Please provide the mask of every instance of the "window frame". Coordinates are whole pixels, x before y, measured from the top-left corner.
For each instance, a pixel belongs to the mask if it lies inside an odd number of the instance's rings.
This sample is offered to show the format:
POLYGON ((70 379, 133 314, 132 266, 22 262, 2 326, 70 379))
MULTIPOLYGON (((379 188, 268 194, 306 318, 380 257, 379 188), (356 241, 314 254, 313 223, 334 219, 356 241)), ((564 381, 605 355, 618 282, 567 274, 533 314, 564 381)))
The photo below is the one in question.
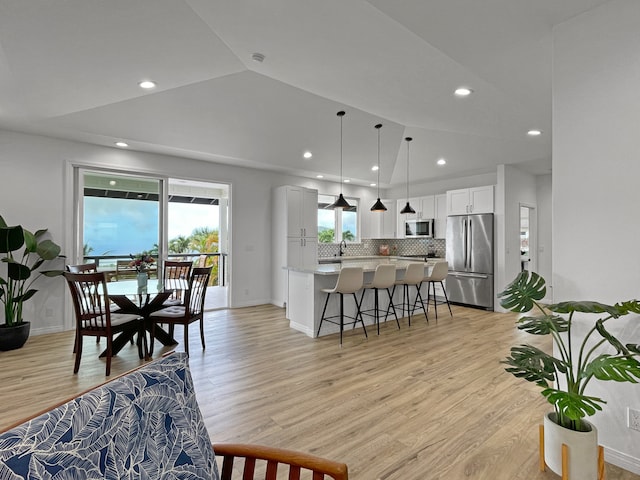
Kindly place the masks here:
MULTIPOLYGON (((337 244, 342 242, 343 238, 343 209, 337 208, 332 210, 334 211, 333 224, 334 236, 332 242, 320 242, 320 235, 321 227, 320 222, 320 215, 318 215, 318 239, 320 244, 337 244)), ((356 243, 360 243, 361 235, 360 236, 361 215, 359 207, 361 202, 359 198, 355 197, 348 197, 344 197, 351 206, 356 208, 355 213, 356 217, 355 221, 356 229, 353 240, 345 240, 345 242, 353 244, 356 243)), ((324 205, 331 205, 338 197, 337 195, 325 194, 318 194, 318 211, 323 210, 330 210, 324 205), (321 202, 321 199, 326 199, 326 202, 321 202)))

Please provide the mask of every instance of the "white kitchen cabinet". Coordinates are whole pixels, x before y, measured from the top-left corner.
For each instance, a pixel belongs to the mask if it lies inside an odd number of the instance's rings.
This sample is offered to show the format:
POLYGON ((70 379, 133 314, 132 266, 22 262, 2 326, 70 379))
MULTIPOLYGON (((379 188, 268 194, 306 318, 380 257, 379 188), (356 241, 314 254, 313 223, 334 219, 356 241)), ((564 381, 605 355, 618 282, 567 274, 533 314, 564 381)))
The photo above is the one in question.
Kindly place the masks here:
POLYGON ((494 185, 475 187, 464 189, 453 190, 447 192, 447 215, 453 215, 468 214, 493 213, 494 207, 494 185))
POLYGON ((369 210, 364 211, 362 217, 362 238, 384 239, 385 238, 396 238, 396 200, 381 199, 382 203, 388 208, 383 212, 373 212, 369 210))
POLYGON ((434 238, 445 238, 446 234, 447 208, 447 194, 441 194, 439 195, 435 195, 434 199, 435 209, 435 216, 434 229, 435 231, 434 238))
POLYGON ((298 267, 306 265, 313 265, 317 264, 318 238, 292 237, 288 237, 287 242, 287 266, 292 267, 298 267))
POLYGON ((301 187, 284 187, 286 199, 287 225, 287 237, 317 237, 317 220, 318 194, 316 190, 309 189, 301 187))
POLYGON ((274 189, 273 194, 272 255, 272 303, 283 307, 287 302, 288 278, 286 267, 292 267, 317 264, 318 241, 317 224, 318 192, 314 190, 296 186, 282 186, 274 189))

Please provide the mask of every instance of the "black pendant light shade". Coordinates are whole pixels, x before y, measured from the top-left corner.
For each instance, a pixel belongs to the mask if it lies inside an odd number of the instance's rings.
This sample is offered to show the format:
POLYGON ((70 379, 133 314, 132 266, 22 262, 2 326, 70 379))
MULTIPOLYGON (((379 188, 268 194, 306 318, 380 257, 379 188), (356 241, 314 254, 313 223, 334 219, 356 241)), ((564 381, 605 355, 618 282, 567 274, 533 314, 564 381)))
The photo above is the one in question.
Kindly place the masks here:
POLYGON ((350 208, 349 204, 344 197, 342 193, 340 193, 338 199, 328 208, 346 208, 350 208))
POLYGON ((406 137, 405 140, 407 143, 407 175, 406 190, 407 202, 404 208, 399 212, 402 214, 412 214, 416 212, 411 206, 409 202, 409 143, 413 139, 410 137, 406 137))
POLYGON ((340 117, 340 189, 341 191, 337 200, 327 208, 334 209, 338 208, 343 209, 352 207, 348 203, 344 197, 342 193, 342 187, 343 181, 342 177, 343 163, 343 118, 346 112, 342 111, 337 112, 337 116, 340 117))
POLYGON ((382 212, 387 211, 386 206, 381 202, 380 197, 379 189, 380 179, 380 129, 382 126, 382 124, 378 124, 374 126, 377 130, 378 142, 378 148, 377 167, 378 165, 377 174, 377 188, 378 196, 377 200, 371 208, 370 210, 374 212, 382 212))
POLYGON ((408 200, 405 206, 400 212, 402 214, 411 214, 415 213, 415 211, 411 206, 409 202, 408 200))

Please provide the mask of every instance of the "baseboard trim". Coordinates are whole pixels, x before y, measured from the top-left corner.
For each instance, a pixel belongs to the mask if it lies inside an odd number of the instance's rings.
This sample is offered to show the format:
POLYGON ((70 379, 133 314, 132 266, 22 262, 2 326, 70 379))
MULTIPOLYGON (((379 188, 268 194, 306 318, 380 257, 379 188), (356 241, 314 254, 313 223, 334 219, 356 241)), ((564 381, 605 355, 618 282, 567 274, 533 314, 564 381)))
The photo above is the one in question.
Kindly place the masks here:
POLYGON ((607 447, 605 447, 605 461, 630 472, 640 475, 640 459, 633 457, 629 455, 607 447))
POLYGON ((316 337, 315 336, 315 332, 311 329, 308 326, 291 321, 290 322, 290 328, 301 332, 312 338, 316 337))

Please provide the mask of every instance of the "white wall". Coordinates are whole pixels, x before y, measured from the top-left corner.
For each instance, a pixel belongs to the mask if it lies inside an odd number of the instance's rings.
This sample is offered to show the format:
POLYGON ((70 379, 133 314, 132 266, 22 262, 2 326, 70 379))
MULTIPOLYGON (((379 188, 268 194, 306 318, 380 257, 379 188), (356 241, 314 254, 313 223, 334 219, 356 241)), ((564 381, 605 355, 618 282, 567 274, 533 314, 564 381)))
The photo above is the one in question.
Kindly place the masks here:
MULTIPOLYGON (((553 271, 554 301, 587 299, 610 303, 639 297, 640 281, 640 224, 638 220, 640 164, 640 59, 640 3, 636 0, 613 0, 557 27, 554 33, 553 100, 553 271)), ((592 418, 599 431, 599 442, 605 446, 607 460, 640 474, 640 432, 626 429, 626 407, 640 408, 640 389, 638 385, 594 382, 586 393, 608 400, 604 411, 592 418)), ((624 343, 640 343, 640 320, 636 317, 608 323, 624 343)))
POLYGON ((549 302, 553 302, 552 267, 552 260, 553 256, 552 241, 552 175, 542 175, 536 177, 536 188, 537 210, 538 219, 537 224, 537 272, 545 278, 547 286, 547 298, 549 302))
MULTIPOLYGON (((236 307, 269 303, 271 299, 271 190, 274 186, 286 184, 302 184, 328 194, 339 191, 339 185, 314 181, 276 173, 167 156, 97 146, 5 131, 0 131, 0 171, 2 175, 2 186, 0 190, 0 213, 10 225, 20 223, 29 229, 49 228, 54 240, 63 247, 63 253, 72 258, 72 187, 68 173, 72 164, 106 167, 117 170, 151 173, 173 177, 231 184, 230 265, 231 291, 230 306, 236 307)), ((28 303, 25 314, 36 320, 31 329, 33 334, 57 331, 72 327, 70 304, 65 306, 68 295, 62 278, 46 279, 39 283, 40 291, 34 301, 28 303)), ((371 189, 344 185, 343 190, 347 195, 361 196, 364 206, 373 203, 375 192, 371 189)))
MULTIPOLYGON (((515 278, 521 270, 520 245, 520 204, 537 207, 536 176, 525 172, 512 165, 498 165, 497 176, 495 211, 495 230, 496 236, 494 249, 496 266, 495 273, 495 290, 496 294, 504 290, 505 286, 515 278)), ((496 297, 495 306, 495 311, 504 311, 496 297)))

